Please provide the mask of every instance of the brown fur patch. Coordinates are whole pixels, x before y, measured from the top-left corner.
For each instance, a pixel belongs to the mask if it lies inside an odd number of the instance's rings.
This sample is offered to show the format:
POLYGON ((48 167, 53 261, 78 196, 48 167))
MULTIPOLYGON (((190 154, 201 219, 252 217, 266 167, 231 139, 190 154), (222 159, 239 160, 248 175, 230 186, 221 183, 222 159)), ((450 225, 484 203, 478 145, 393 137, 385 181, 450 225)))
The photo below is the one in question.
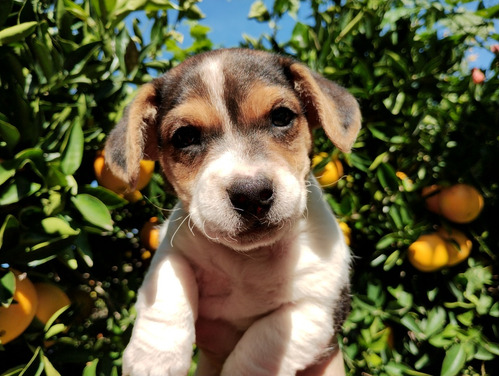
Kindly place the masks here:
POLYGON ((205 100, 201 98, 193 98, 179 105, 169 112, 163 121, 164 125, 164 130, 161 132, 163 137, 168 138, 174 129, 172 129, 172 125, 191 125, 204 128, 212 127, 217 128, 221 127, 222 118, 213 106, 205 100))
POLYGON ((295 63, 290 66, 290 71, 295 85, 295 89, 305 105, 311 127, 321 126, 330 140, 343 152, 349 152, 361 126, 361 116, 358 104, 354 98, 343 88, 330 81, 329 81, 318 75, 314 75, 308 68, 301 64, 295 63))
POLYGON ((296 100, 293 92, 286 88, 278 86, 270 86, 263 83, 256 83, 250 90, 240 105, 240 112, 243 124, 251 124, 268 116, 272 109, 280 106, 284 106, 288 107, 297 114, 301 112, 301 108, 300 103, 296 100))
POLYGON ((157 159, 158 155, 158 146, 156 130, 157 100, 156 88, 150 83, 141 87, 136 97, 132 103, 128 108, 124 116, 111 133, 107 141, 106 148, 106 161, 115 174, 127 182, 133 189, 139 174, 139 169, 141 159, 157 159))
POLYGON ((351 310, 351 303, 350 286, 346 285, 342 290, 338 301, 335 308, 334 317, 335 333, 340 333, 342 329, 343 324, 347 318, 351 310))
POLYGON ((161 137, 163 146, 160 161, 163 169, 168 180, 172 185, 178 196, 184 202, 189 202, 191 198, 190 188, 197 176, 198 172, 202 167, 205 162, 205 156, 210 143, 222 130, 222 116, 218 114, 216 108, 210 104, 207 100, 201 97, 188 98, 189 99, 173 108, 162 121, 161 137), (170 140, 177 129, 184 126, 194 126, 200 128, 202 136, 202 145, 193 149, 177 149, 172 145, 170 140))

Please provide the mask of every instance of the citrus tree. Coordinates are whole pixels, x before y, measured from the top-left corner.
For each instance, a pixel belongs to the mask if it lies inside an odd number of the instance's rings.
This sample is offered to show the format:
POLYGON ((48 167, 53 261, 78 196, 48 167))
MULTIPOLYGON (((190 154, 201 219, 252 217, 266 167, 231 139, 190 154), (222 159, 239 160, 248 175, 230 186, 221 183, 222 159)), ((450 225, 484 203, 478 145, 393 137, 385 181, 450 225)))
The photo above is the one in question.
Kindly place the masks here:
MULTIPOLYGON (((276 0, 269 6, 257 0, 249 11, 249 17, 271 25, 270 33, 241 41, 244 46, 290 54, 349 89, 359 99, 364 124, 352 154, 341 154, 320 131, 316 132, 314 170, 322 178, 327 198, 338 217, 353 251, 352 309, 341 340, 349 374, 404 375, 498 375, 498 39, 493 22, 499 8, 476 1, 473 6, 455 1, 321 1, 276 0), (473 71, 467 57, 471 48, 493 49, 491 68, 473 71), (276 40, 283 17, 296 15, 300 7, 306 21, 297 21, 290 38, 276 40)), ((31 1, 6 0, 0 3, 0 295, 0 375, 120 375, 121 354, 129 338, 135 316, 134 297, 157 243, 157 224, 164 220, 175 201, 156 166, 145 163, 141 191, 130 192, 103 167, 101 151, 107 134, 138 87, 193 54, 212 48, 207 27, 201 25, 203 3, 195 0, 81 1, 61 0, 31 1), (181 49, 180 24, 187 24, 193 45, 181 49), (46 299, 46 288, 55 299, 46 299)))

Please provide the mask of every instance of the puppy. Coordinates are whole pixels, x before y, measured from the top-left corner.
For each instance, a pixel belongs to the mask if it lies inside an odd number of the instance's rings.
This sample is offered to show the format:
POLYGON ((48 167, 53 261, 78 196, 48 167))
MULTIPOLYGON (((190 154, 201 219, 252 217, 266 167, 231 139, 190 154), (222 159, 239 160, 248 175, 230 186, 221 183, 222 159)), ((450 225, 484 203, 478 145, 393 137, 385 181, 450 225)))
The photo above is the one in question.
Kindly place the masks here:
POLYGON ((360 112, 356 100, 344 89, 314 73, 293 59, 254 50, 230 49, 210 52, 193 57, 141 88, 120 122, 111 132, 106 145, 107 162, 114 172, 132 185, 137 181, 141 158, 157 160, 180 200, 163 229, 164 236, 138 294, 136 324, 123 358, 123 375, 140 376, 186 375, 190 367, 194 343, 200 351, 197 375, 247 376, 344 374, 342 358, 334 338, 348 311, 350 253, 331 210, 322 197, 321 189, 310 173, 311 129, 320 126, 340 151, 349 152, 360 127, 360 112))

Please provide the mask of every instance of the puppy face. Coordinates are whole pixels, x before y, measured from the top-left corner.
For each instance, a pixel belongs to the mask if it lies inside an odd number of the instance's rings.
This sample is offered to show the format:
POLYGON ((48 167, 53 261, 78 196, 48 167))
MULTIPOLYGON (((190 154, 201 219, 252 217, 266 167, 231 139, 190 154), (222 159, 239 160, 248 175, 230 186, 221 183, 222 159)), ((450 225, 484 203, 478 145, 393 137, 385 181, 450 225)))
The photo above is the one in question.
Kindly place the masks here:
POLYGON ((289 59, 261 52, 245 50, 220 50, 194 57, 142 88, 123 120, 111 134, 107 146, 109 153, 108 163, 126 179, 133 182, 137 175, 137 157, 157 159, 195 226, 209 238, 237 250, 243 251, 270 244, 279 239, 304 212, 306 204, 306 179, 310 164, 308 156, 311 150, 311 127, 320 125, 340 148, 349 149, 359 128, 359 111, 353 98, 342 88, 309 72, 307 68, 289 59))

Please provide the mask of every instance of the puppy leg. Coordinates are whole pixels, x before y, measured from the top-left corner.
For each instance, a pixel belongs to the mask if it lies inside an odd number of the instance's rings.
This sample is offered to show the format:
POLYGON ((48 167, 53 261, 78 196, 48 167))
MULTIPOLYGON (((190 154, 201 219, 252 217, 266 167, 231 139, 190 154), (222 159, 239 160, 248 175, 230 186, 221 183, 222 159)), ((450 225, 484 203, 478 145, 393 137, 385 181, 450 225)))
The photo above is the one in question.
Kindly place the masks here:
POLYGON ((123 360, 123 375, 132 376, 186 376, 191 363, 192 347, 195 340, 195 331, 194 324, 196 319, 197 305, 197 291, 195 279, 193 272, 186 260, 180 256, 167 256, 163 251, 155 258, 140 290, 136 307, 138 313, 131 339, 124 353, 123 360))
POLYGON ((327 356, 305 370, 297 373, 297 376, 345 376, 345 369, 343 357, 342 353, 339 348, 337 348, 327 356))
POLYGON ((257 321, 247 330, 226 361, 223 367, 221 376, 267 376, 271 375, 282 376, 295 375, 297 371, 303 370, 326 354, 334 333, 334 324, 331 309, 311 302, 300 302, 284 306, 271 314, 257 321))

